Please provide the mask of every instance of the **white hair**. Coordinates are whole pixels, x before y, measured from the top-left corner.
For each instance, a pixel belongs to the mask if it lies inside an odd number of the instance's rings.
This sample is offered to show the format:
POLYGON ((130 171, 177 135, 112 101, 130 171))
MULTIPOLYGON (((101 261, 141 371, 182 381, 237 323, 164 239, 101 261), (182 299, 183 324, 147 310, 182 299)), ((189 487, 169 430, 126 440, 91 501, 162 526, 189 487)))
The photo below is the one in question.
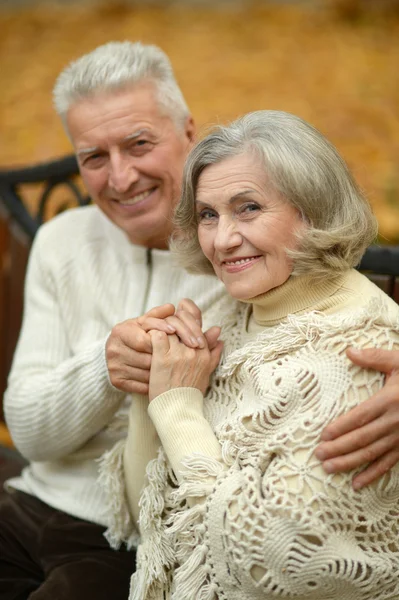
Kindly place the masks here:
POLYGON ((53 99, 55 108, 66 128, 66 115, 71 106, 79 101, 99 93, 105 93, 135 85, 139 83, 149 81, 154 83, 158 101, 160 105, 174 121, 177 126, 182 127, 190 113, 182 93, 176 81, 170 61, 164 52, 155 45, 145 45, 139 42, 134 43, 127 41, 123 42, 110 42, 98 47, 91 52, 82 56, 68 65, 60 74, 57 79, 53 91, 53 99))

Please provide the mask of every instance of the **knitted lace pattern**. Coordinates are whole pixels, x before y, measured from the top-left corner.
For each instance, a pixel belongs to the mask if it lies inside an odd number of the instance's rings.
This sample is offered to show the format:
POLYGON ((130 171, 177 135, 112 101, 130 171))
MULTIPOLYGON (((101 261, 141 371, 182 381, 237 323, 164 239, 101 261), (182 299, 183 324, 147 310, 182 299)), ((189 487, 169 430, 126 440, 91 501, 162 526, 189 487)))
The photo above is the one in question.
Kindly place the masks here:
POLYGON ((185 458, 183 479, 179 486, 163 449, 147 468, 148 484, 142 492, 140 526, 142 543, 139 548, 137 570, 131 581, 130 600, 257 600, 287 599, 304 600, 377 600, 399 598, 399 467, 395 468, 375 484, 358 491, 352 489, 351 482, 354 472, 327 475, 314 455, 322 430, 327 424, 377 391, 383 384, 383 374, 354 366, 344 354, 347 346, 392 348, 399 346, 399 323, 383 322, 381 306, 372 305, 356 313, 328 317, 314 312, 301 316, 290 316, 283 324, 267 329, 249 342, 244 343, 248 307, 242 306, 225 323, 223 336, 225 343, 224 360, 215 373, 210 391, 204 401, 204 412, 222 447, 222 461, 198 455, 185 458))

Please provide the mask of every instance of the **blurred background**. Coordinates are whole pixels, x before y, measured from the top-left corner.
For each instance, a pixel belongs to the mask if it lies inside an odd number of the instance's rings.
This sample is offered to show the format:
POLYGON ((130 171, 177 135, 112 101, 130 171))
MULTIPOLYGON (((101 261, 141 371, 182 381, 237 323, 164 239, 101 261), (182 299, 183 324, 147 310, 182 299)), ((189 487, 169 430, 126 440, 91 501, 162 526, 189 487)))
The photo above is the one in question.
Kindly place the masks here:
POLYGON ((245 112, 260 108, 285 110, 296 114, 311 122, 333 141, 345 158, 371 201, 380 224, 381 242, 399 244, 399 2, 395 0, 341 0, 252 2, 228 0, 136 1, 129 0, 36 2, 32 0, 0 0, 0 167, 27 165, 61 156, 72 150, 53 109, 51 91, 58 73, 69 61, 109 40, 138 40, 159 45, 169 55, 184 93, 201 130, 208 124, 228 121, 245 112))
MULTIPOLYGON (((110 40, 138 40, 159 45, 170 57, 180 84, 202 133, 209 124, 225 122, 254 109, 280 109, 299 115, 319 128, 337 147, 348 163, 371 202, 379 222, 381 244, 399 244, 399 0, 197 0, 56 0, 44 2, 37 0, 0 0, 0 169, 28 166, 70 154, 72 149, 52 106, 52 89, 57 75, 70 61, 110 40)), ((19 459, 5 455, 1 444, 13 445, 2 419, 1 399, 21 323, 23 283, 32 235, 25 235, 0 205, 0 482, 21 467, 19 459)), ((32 214, 40 205, 40 193, 28 186, 23 198, 32 214)), ((61 188, 61 201, 65 207, 65 190, 61 188)))

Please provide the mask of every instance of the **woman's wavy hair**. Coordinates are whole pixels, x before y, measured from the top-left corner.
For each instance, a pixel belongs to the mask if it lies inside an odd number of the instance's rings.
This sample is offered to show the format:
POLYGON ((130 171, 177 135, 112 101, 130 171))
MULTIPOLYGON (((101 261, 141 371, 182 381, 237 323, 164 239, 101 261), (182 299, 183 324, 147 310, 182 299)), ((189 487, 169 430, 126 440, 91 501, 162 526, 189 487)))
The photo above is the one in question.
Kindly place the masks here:
POLYGON ((287 254, 293 259, 293 275, 310 274, 319 279, 348 269, 358 264, 366 248, 377 235, 377 223, 370 206, 335 147, 315 128, 298 117, 286 112, 267 110, 249 113, 227 126, 218 126, 192 149, 187 159, 184 170, 181 198, 175 212, 176 232, 171 241, 171 246, 180 264, 192 273, 214 273, 212 266, 203 254, 198 239, 198 223, 195 207, 196 193, 200 176, 206 167, 244 153, 252 153, 261 161, 272 186, 282 197, 299 210, 307 225, 298 236, 297 250, 287 250, 287 254))

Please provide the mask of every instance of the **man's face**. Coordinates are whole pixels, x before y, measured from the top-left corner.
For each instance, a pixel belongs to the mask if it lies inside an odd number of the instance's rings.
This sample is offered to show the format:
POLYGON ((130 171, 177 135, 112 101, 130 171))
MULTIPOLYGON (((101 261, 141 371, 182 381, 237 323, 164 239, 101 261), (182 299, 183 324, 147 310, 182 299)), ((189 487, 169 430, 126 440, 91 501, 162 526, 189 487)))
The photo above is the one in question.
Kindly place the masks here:
POLYGON ((92 98, 81 100, 71 107, 67 115, 67 125, 78 159, 81 174, 91 198, 108 217, 127 234, 131 242, 148 247, 166 248, 168 238, 172 230, 171 218, 175 204, 179 196, 184 161, 193 141, 195 129, 192 119, 188 118, 184 127, 179 128, 160 106, 152 83, 143 83, 134 87, 96 95, 92 98))

